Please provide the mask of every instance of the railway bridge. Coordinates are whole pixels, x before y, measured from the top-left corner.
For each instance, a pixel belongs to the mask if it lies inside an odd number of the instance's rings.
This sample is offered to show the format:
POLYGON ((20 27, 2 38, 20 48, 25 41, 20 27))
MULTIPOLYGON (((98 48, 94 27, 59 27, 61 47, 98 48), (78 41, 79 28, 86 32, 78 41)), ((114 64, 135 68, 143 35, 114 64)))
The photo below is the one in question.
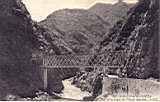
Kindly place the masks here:
POLYGON ((108 52, 106 53, 100 53, 96 55, 89 54, 87 55, 45 55, 43 58, 43 62, 41 67, 43 68, 43 75, 44 85, 44 89, 46 89, 48 84, 47 79, 48 74, 47 76, 48 69, 59 68, 90 68, 94 68, 94 71, 97 71, 97 69, 102 69, 104 71, 110 69, 115 69, 123 67, 122 65, 124 65, 121 63, 124 63, 124 58, 126 54, 123 52, 108 52))

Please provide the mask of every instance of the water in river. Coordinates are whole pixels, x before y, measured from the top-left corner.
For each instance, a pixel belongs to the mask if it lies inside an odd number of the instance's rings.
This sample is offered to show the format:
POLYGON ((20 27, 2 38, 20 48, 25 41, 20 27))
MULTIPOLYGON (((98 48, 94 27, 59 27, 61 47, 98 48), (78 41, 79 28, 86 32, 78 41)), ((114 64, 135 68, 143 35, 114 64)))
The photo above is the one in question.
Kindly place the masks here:
POLYGON ((71 84, 71 79, 66 79, 68 80, 64 80, 63 83, 65 88, 64 89, 62 92, 62 93, 63 94, 59 95, 65 99, 66 97, 66 99, 70 99, 73 100, 71 99, 76 100, 83 100, 84 97, 92 95, 91 94, 91 93, 84 91, 82 91, 78 88, 71 84))

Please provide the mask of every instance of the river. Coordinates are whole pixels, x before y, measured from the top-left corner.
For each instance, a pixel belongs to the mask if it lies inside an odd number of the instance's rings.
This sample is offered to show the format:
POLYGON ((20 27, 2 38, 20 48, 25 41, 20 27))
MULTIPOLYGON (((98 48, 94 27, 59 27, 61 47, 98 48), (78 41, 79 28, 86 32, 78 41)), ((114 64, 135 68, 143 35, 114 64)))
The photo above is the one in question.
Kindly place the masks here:
POLYGON ((78 100, 76 101, 80 100, 78 101, 83 100, 83 98, 87 96, 91 96, 91 93, 85 91, 81 91, 80 88, 78 88, 71 84, 71 80, 73 79, 68 79, 63 81, 64 87, 64 91, 63 89, 62 94, 59 95, 63 98, 59 100, 65 101, 68 100, 78 100))

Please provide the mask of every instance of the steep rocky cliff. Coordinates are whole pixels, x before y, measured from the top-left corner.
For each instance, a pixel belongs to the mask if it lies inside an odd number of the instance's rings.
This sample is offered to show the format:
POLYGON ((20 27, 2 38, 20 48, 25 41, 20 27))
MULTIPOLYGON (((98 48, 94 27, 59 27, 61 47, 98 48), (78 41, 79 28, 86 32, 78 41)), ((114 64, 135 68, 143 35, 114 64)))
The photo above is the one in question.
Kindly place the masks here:
POLYGON ((111 30, 110 32, 105 39, 101 42, 100 49, 102 52, 105 51, 126 51, 126 56, 124 57, 125 63, 121 64, 125 66, 121 69, 121 72, 119 73, 121 77, 144 78, 153 77, 159 77, 158 62, 158 53, 159 49, 158 44, 159 43, 158 38, 158 25, 159 19, 158 15, 159 9, 159 0, 140 0, 138 4, 133 8, 130 11, 130 12, 127 17, 127 20, 122 20, 118 22, 117 23, 111 30))
POLYGON ((37 66, 33 65, 31 61, 32 50, 37 47, 38 49, 36 36, 33 34, 32 23, 30 16, 25 7, 21 2, 20 0, 1 0, 0 3, 0 50, 1 48, 0 55, 0 97, 1 95, 3 99, 4 97, 5 99, 4 94, 13 94, 23 96, 29 96, 34 95, 34 92, 41 88, 42 88, 42 82, 40 73, 40 69, 37 68, 37 66))
MULTIPOLYGON (((144 79, 151 78, 160 78, 160 71, 158 66, 159 64, 158 60, 159 54, 159 34, 158 30, 159 18, 158 13, 159 15, 159 0, 139 0, 139 3, 138 3, 131 9, 130 10, 126 18, 126 19, 118 21, 106 36, 104 39, 97 48, 97 53, 115 52, 116 51, 125 52, 125 57, 124 55, 122 60, 125 62, 120 64, 124 67, 117 68, 119 69, 119 71, 112 73, 110 73, 110 68, 109 70, 108 68, 106 72, 101 71, 102 73, 107 74, 117 74, 119 77, 126 78, 144 79)), ((84 89, 91 91, 93 90, 93 85, 95 84, 94 80, 98 74, 100 72, 96 71, 97 72, 93 71, 94 72, 87 72, 79 77, 75 77, 74 83, 84 89)), ((101 60, 98 64, 102 64, 106 63, 106 59, 103 55, 101 60)), ((95 64, 97 64, 97 60, 96 58, 99 57, 99 54, 95 54, 95 57, 92 58, 95 64)), ((110 61, 113 61, 118 58, 116 58, 113 56, 110 61)), ((122 59, 117 59, 120 60, 122 59)), ((100 69, 99 67, 98 70, 100 69)))
MULTIPOLYGON (((1 48, 0 55, 0 100, 5 100, 5 96, 9 94, 17 95, 21 97, 27 97, 29 96, 34 97, 36 92, 41 89, 43 88, 43 81, 42 76, 43 78, 42 70, 38 64, 42 64, 40 63, 35 63, 32 57, 42 57, 39 55, 44 54, 64 54, 72 53, 72 50, 69 49, 66 44, 62 41, 60 37, 57 37, 55 33, 53 34, 48 30, 44 28, 39 26, 36 22, 33 22, 28 11, 26 10, 25 5, 20 1, 22 0, 1 0, 0 3, 0 50, 1 48)), ((53 70, 48 72, 49 90, 51 91, 60 92, 63 88, 62 79, 69 77, 74 75, 76 71, 68 69, 69 70, 55 69, 53 70)))

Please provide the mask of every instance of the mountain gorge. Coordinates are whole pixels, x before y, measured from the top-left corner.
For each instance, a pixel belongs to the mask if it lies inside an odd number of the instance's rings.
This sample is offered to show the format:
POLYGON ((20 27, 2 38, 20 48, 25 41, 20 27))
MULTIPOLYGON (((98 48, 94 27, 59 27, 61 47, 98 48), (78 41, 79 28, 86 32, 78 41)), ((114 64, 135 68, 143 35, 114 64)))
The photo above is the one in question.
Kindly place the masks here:
MULTIPOLYGON (((136 5, 132 4, 128 4, 123 2, 119 2, 115 4, 108 4, 98 3, 88 9, 64 9, 56 11, 51 14, 44 20, 40 22, 33 21, 29 13, 24 5, 21 0, 4 0, 0 2, 0 74, 0 100, 4 100, 7 95, 11 94, 22 97, 35 97, 37 92, 43 89, 43 69, 39 66, 42 65, 42 57, 50 55, 67 55, 71 54, 74 55, 93 54, 98 57, 98 53, 115 52, 121 51, 126 53, 123 59, 125 60, 118 72, 115 72, 118 77, 127 78, 146 79, 152 77, 159 78, 160 72, 158 59, 159 55, 159 39, 158 30, 159 16, 158 18, 159 10, 159 0, 140 0, 136 5)), ((48 84, 47 89, 42 91, 46 91, 49 93, 55 92, 56 93, 61 93, 64 88, 62 81, 68 78, 75 76, 79 69, 77 68, 57 68, 53 69, 48 69, 48 79, 47 77, 48 84)), ((93 72, 89 73, 87 71, 86 81, 88 77, 91 84, 92 80, 93 81, 97 73, 93 72)), ((105 58, 99 63, 104 63, 106 59, 105 58)), ((96 57, 92 61, 96 62, 96 57)), ((93 91, 91 87, 89 91, 93 91)))

